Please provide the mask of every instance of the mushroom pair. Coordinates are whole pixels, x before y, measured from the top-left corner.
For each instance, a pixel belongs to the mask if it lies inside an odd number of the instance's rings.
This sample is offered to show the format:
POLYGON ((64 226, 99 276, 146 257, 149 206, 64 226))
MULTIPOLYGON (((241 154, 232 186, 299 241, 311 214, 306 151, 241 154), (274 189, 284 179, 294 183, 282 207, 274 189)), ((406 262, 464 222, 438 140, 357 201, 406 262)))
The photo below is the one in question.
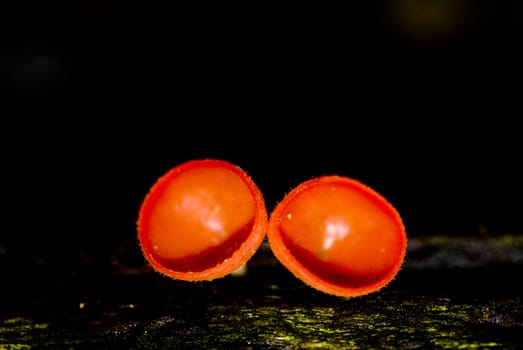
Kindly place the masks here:
POLYGON ((240 167, 227 161, 214 159, 198 159, 179 164, 160 177, 147 193, 139 211, 137 226, 140 247, 149 264, 158 272, 175 279, 190 281, 212 280, 232 273, 247 263, 262 243, 266 235, 275 257, 298 278, 310 286, 325 293, 342 297, 360 296, 377 291, 394 279, 401 267, 406 253, 406 232, 399 213, 386 199, 369 187, 351 178, 336 175, 322 176, 305 181, 290 191, 268 216, 263 194, 251 177, 240 167))

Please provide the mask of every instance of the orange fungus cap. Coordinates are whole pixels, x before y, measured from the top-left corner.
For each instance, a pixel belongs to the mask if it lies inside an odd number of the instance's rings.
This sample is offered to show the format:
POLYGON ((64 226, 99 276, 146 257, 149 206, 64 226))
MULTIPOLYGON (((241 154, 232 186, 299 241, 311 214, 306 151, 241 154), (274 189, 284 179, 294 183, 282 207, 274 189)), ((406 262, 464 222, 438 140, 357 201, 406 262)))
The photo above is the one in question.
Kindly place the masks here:
POLYGON ((261 244, 265 236, 268 217, 262 194, 250 176, 238 166, 222 160, 203 159, 185 162, 173 168, 157 180, 146 196, 140 208, 137 224, 139 242, 144 256, 155 270, 172 278, 190 281, 210 280, 230 274, 247 262, 261 244))
POLYGON ((357 181, 346 177, 332 175, 315 178, 301 184, 292 190, 274 209, 269 220, 267 236, 272 250, 281 263, 306 284, 326 293, 344 297, 358 296, 377 291, 389 283, 397 274, 403 262, 406 251, 406 232, 400 216, 394 207, 377 192, 357 181))

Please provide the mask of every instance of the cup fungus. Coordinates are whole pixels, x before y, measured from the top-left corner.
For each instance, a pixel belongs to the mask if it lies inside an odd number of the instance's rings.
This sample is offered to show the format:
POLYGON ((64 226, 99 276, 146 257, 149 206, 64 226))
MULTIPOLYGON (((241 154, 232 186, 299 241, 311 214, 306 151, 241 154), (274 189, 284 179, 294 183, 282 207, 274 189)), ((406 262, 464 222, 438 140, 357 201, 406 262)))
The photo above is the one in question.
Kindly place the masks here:
POLYGON ((352 297, 364 295, 377 291, 388 284, 397 274, 405 258, 407 239, 405 229, 400 216, 394 207, 378 193, 358 181, 345 177, 334 175, 328 175, 305 181, 289 192, 274 209, 269 218, 267 237, 272 250, 277 259, 297 277, 310 286, 325 293, 342 297, 352 297))
POLYGON ((243 266, 252 256, 261 244, 265 236, 268 218, 265 202, 261 192, 250 176, 238 166, 222 160, 208 159, 186 161, 173 168, 158 179, 148 192, 140 207, 137 223, 138 238, 143 254, 154 270, 175 279, 190 281, 211 280, 228 275, 243 266))

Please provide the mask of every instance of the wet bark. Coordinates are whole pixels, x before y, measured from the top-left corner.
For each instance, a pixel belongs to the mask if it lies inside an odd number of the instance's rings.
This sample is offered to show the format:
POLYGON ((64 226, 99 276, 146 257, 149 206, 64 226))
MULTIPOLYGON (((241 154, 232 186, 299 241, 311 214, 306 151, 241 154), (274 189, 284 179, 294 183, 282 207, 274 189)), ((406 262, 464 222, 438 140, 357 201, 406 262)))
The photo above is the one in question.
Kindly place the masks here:
POLYGON ((523 270, 523 240, 521 236, 505 235, 494 237, 437 236, 410 238, 406 262, 395 280, 378 292, 355 298, 340 298, 324 294, 305 285, 279 264, 266 243, 249 262, 245 274, 232 275, 212 281, 192 283, 173 280, 159 275, 150 269, 138 253, 134 242, 122 243, 106 263, 99 262, 105 258, 80 254, 69 264, 46 266, 46 261, 33 262, 31 269, 40 273, 19 276, 21 271, 3 261, 2 269, 9 278, 2 288, 0 324, 0 349, 177 349, 182 348, 273 349, 399 349, 456 349, 520 349, 523 318, 521 302, 522 289, 518 280, 523 270))

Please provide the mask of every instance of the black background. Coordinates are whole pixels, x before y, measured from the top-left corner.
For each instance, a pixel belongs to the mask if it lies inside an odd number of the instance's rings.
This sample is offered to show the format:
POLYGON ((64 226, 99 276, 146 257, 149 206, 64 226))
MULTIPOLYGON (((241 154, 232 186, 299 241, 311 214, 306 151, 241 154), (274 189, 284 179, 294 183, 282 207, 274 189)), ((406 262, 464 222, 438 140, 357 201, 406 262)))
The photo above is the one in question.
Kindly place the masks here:
POLYGON ((5 29, 0 70, 5 101, 2 116, 2 163, 5 225, 1 232, 3 251, 27 259, 32 256, 84 251, 111 255, 122 241, 135 241, 135 220, 142 199, 159 176, 181 162, 198 158, 218 158, 234 162, 248 172, 263 191, 269 211, 293 186, 318 175, 338 174, 356 178, 382 193, 399 211, 410 235, 443 234, 485 235, 522 232, 521 137, 521 103, 520 56, 522 7, 516 2, 461 2, 460 16, 450 28, 426 32, 403 25, 393 11, 401 2, 297 2, 278 6, 245 4, 209 5, 201 2, 171 6, 120 1, 49 1, 36 4, 19 2, 2 12, 5 29))

